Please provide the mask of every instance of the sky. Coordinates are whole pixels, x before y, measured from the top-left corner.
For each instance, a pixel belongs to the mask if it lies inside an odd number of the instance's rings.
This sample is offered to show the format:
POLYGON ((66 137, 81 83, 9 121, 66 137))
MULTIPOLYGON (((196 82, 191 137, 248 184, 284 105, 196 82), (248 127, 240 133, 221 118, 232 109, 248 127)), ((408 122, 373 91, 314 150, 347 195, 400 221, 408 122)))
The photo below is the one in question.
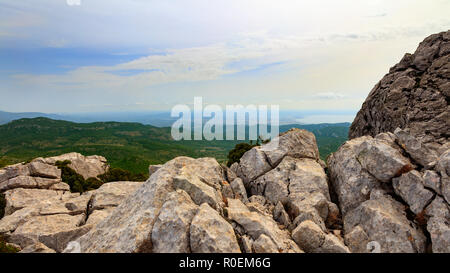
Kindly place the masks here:
POLYGON ((413 53, 421 41, 429 35, 450 29, 450 0, 311 0, 305 1, 295 0, 95 0, 0 0, 0 110, 14 112, 29 112, 34 111, 50 113, 169 110, 177 104, 193 104, 194 96, 202 96, 204 104, 279 105, 281 110, 358 110, 373 86, 408 52, 413 53))

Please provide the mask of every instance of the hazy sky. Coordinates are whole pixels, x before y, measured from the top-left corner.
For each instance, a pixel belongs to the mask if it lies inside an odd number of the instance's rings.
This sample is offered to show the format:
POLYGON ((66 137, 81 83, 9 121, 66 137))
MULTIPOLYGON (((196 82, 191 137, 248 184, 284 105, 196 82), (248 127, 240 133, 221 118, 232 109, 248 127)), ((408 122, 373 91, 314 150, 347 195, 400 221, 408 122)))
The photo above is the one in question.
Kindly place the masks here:
POLYGON ((202 96, 205 104, 279 104, 282 109, 314 109, 357 110, 374 85, 407 52, 414 52, 419 42, 431 34, 450 29, 450 0, 316 0, 312 1, 264 0, 81 0, 81 5, 68 5, 77 0, 0 0, 0 110, 8 111, 75 112, 132 110, 166 110, 179 103, 193 103, 193 96, 202 96))

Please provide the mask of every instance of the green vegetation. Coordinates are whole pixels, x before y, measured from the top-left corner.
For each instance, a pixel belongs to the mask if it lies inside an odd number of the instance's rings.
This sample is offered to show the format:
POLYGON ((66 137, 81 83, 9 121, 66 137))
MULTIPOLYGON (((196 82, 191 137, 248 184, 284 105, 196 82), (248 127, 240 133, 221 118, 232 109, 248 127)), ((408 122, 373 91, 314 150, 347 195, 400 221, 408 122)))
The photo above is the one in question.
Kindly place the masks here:
MULTIPOLYGON (((171 139, 170 128, 162 128, 136 123, 110 122, 76 123, 45 118, 33 118, 16 120, 0 126, 0 167, 32 159, 38 157, 46 157, 59 155, 70 152, 76 152, 86 155, 101 155, 107 158, 111 168, 111 172, 108 177, 98 178, 104 182, 116 178, 127 178, 134 181, 139 180, 147 173, 149 164, 162 164, 178 156, 203 157, 215 157, 221 164, 229 161, 227 154, 243 141, 175 141, 171 139)), ((293 127, 305 129, 313 132, 316 136, 321 158, 325 159, 327 155, 336 150, 347 138, 349 124, 292 125, 286 125, 280 126, 281 133, 293 127)), ((67 171, 67 179, 79 190, 91 187, 82 184, 76 176, 67 171)), ((240 157, 236 150, 236 155, 230 155, 234 158, 240 157)), ((91 184, 97 183, 95 180, 91 184)))
POLYGON ((235 148, 232 149, 228 154, 228 159, 227 166, 230 167, 233 163, 237 162, 239 163, 241 158, 244 154, 244 153, 248 151, 258 145, 254 145, 247 143, 238 143, 240 144, 236 144, 235 148))
POLYGON ((19 249, 10 245, 8 245, 4 238, 0 234, 0 253, 15 253, 19 252, 19 249))
POLYGON ((69 167, 67 166, 71 163, 68 159, 64 161, 57 161, 55 165, 61 170, 61 175, 62 181, 66 183, 70 186, 71 192, 78 192, 82 193, 86 191, 93 190, 98 188, 104 183, 95 178, 90 178, 86 180, 79 174, 69 167))
POLYGON ((111 168, 109 171, 104 174, 98 176, 98 177, 101 181, 101 182, 105 183, 117 181, 135 181, 137 182, 142 181, 146 181, 148 178, 148 174, 136 174, 129 172, 129 171, 118 168, 111 168))

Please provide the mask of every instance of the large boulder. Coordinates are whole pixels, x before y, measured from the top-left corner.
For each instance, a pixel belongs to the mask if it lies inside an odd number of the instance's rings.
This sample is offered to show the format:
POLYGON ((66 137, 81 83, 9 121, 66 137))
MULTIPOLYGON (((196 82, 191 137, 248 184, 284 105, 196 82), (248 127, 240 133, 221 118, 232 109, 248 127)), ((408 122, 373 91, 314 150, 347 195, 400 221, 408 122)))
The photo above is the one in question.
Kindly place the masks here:
MULTIPOLYGON (((391 68, 389 72, 372 90, 357 115, 350 128, 349 135, 351 139, 367 135, 374 136, 383 132, 393 132, 397 128, 409 128, 410 134, 421 139, 426 143, 431 142, 442 144, 448 142, 450 127, 450 113, 448 103, 450 95, 450 50, 448 50, 450 42, 450 30, 445 32, 432 35, 425 39, 419 46, 414 54, 406 54, 398 64, 391 68)), ((423 158, 425 164, 429 163, 428 158, 423 158)))
POLYGON ((46 158, 38 158, 32 161, 32 163, 39 162, 47 164, 54 165, 58 161, 64 161, 68 160, 71 162, 68 166, 84 177, 86 179, 93 177, 95 178, 99 175, 103 174, 109 170, 109 166, 105 157, 95 155, 91 156, 84 156, 78 153, 69 153, 58 156, 46 158))
MULTIPOLYGON (((183 190, 196 206, 203 205, 195 200, 202 202, 209 199, 196 198, 200 196, 206 196, 206 192, 199 194, 204 187, 199 187, 197 183, 202 183, 215 190, 217 195, 221 197, 221 189, 225 178, 223 170, 216 160, 209 158, 194 159, 185 157, 178 157, 166 163, 159 169, 140 187, 117 207, 112 213, 89 232, 77 240, 81 244, 81 252, 146 252, 159 251, 159 247, 154 249, 153 242, 164 242, 163 238, 170 238, 170 229, 155 228, 160 225, 165 221, 173 221, 180 224, 189 222, 190 217, 183 216, 183 221, 175 221, 180 213, 187 215, 184 209, 175 214, 172 210, 163 208, 174 207, 169 194, 176 191, 174 180, 176 176, 178 180, 187 180, 183 185, 197 185, 197 187, 178 186, 178 190, 183 190), (153 235, 153 230, 159 231, 153 235)), ((224 204, 220 203, 217 208, 219 213, 224 204)), ((181 226, 176 230, 183 230, 181 226)))

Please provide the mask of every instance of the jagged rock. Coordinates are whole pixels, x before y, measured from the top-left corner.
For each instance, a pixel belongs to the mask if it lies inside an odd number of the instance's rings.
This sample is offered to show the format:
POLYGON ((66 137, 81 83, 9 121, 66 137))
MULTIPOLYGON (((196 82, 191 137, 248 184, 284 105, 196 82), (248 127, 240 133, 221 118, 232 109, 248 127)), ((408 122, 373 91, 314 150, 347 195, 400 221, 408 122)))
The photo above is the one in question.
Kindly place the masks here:
POLYGON ((273 211, 273 218, 278 222, 286 227, 288 227, 291 225, 291 221, 288 214, 285 210, 282 203, 280 202, 278 202, 273 211))
POLYGON ((90 211, 102 209, 110 207, 116 207, 125 199, 140 187, 144 183, 140 182, 112 182, 110 183, 106 183, 96 190, 93 196, 90 211))
POLYGON ((167 200, 162 207, 153 227, 151 236, 152 240, 152 251, 156 253, 186 253, 190 252, 189 235, 192 220, 197 212, 198 207, 184 190, 178 190, 174 192, 167 194, 167 200))
POLYGON ((56 253, 56 251, 47 247, 47 246, 39 242, 34 243, 24 248, 19 252, 21 253, 56 253))
MULTIPOLYGON (((422 231, 418 228, 406 218, 406 214, 402 205, 385 194, 381 191, 375 191, 371 193, 371 199, 362 203, 360 206, 347 213, 344 217, 344 226, 345 234, 350 234, 354 232, 354 228, 361 228, 367 236, 369 242, 374 241, 378 243, 381 247, 381 252, 385 253, 397 253, 401 252, 406 253, 421 253, 425 251, 425 243, 426 239, 422 231)), ((355 240, 350 240, 346 235, 346 241, 350 249, 354 249, 359 250, 367 248, 366 240, 359 241, 355 240), (356 246, 349 243, 356 243, 356 246)))
POLYGON ((265 234, 261 234, 258 239, 254 241, 252 245, 254 253, 278 253, 278 249, 274 242, 267 236, 265 234))
POLYGON ((441 154, 441 155, 438 161, 438 163, 436 167, 436 170, 440 172, 441 176, 441 192, 448 204, 450 204, 450 149, 441 154))
POLYGON ((264 206, 266 203, 266 198, 265 200, 264 196, 258 195, 255 195, 251 196, 248 200, 249 202, 259 204, 262 206, 264 206))
POLYGON ((61 178, 61 170, 59 169, 55 166, 47 164, 37 161, 32 161, 29 165, 30 175, 39 177, 55 179, 57 178, 61 178))
POLYGON ((70 191, 70 187, 67 183, 61 182, 54 184, 49 187, 50 190, 61 191, 70 191))
POLYGON ((71 162, 68 166, 84 177, 86 179, 93 177, 95 178, 99 175, 103 174, 108 171, 109 167, 107 161, 104 157, 95 155, 91 156, 84 156, 78 153, 69 153, 58 156, 46 158, 38 158, 32 161, 32 163, 39 162, 54 165, 58 161, 63 161, 68 160, 71 162))
POLYGON ((439 175, 434 171, 428 170, 426 170, 423 175, 423 182, 424 186, 431 189, 437 193, 437 194, 442 195, 441 186, 441 179, 439 175))
POLYGON ((150 176, 162 167, 163 166, 159 164, 157 165, 150 165, 149 168, 149 176, 150 176))
POLYGON ((307 220, 299 224, 296 229, 292 230, 292 237, 297 244, 298 244, 301 249, 307 252, 312 252, 322 246, 325 240, 325 234, 320 227, 311 221, 307 220))
POLYGON ((205 183, 201 181, 199 177, 195 175, 192 175, 188 172, 181 170, 182 174, 173 178, 173 185, 175 189, 181 189, 185 191, 189 194, 196 204, 208 203, 212 207, 215 209, 222 207, 221 203, 223 202, 222 198, 216 190, 212 187, 205 183))
POLYGON ((407 54, 400 63, 393 67, 389 72, 372 90, 357 115, 350 128, 349 135, 350 139, 366 135, 374 136, 382 132, 393 132, 397 128, 410 128, 411 135, 423 139, 424 143, 435 142, 442 144, 448 141, 448 133, 450 129, 450 113, 448 109, 449 87, 448 83, 450 76, 450 53, 448 49, 450 31, 432 35, 424 40, 413 55, 407 54))
POLYGON ((437 153, 433 150, 429 148, 421 141, 408 133, 407 131, 397 128, 394 132, 396 136, 398 141, 404 150, 418 163, 428 169, 434 167, 438 158, 437 153))
POLYGON ((249 236, 245 235, 244 235, 242 236, 241 237, 241 244, 243 249, 245 253, 253 253, 253 241, 249 236))
POLYGON ((358 225, 353 228, 351 232, 347 233, 344 238, 345 239, 345 243, 349 248, 352 253, 366 253, 370 250, 368 248, 369 238, 361 226, 358 225))
POLYGON ((93 195, 97 190, 95 191, 86 192, 77 197, 69 199, 64 205, 72 214, 76 214, 87 213, 89 209, 88 206, 89 202, 90 202, 93 195))
POLYGON ((450 207, 441 197, 437 196, 430 205, 426 208, 426 214, 429 218, 427 222, 427 229, 430 234, 431 239, 432 243, 432 247, 433 253, 450 253, 450 207))
POLYGON ((195 159, 184 157, 178 157, 166 163, 155 173, 138 189, 120 204, 106 219, 101 222, 85 235, 77 240, 81 246, 81 252, 117 252, 121 253, 142 252, 152 252, 152 230, 161 208, 165 202, 168 194, 174 191, 173 178, 184 172, 189 172, 194 177, 197 173, 197 178, 203 182, 211 186, 220 188, 221 181, 225 180, 221 166, 213 158, 207 158, 195 159))
POLYGON ((371 191, 380 187, 379 183, 376 178, 363 169, 356 157, 359 146, 365 141, 370 141, 372 137, 362 137, 348 141, 338 149, 339 150, 328 157, 328 169, 331 183, 338 197, 341 211, 344 215, 349 211, 355 208, 368 199, 371 191))
POLYGON ((8 236, 8 241, 18 244, 23 248, 31 244, 38 242, 40 242, 57 251, 62 251, 65 247, 67 243, 75 237, 78 237, 87 232, 87 228, 81 229, 79 227, 86 215, 80 215, 72 216, 65 214, 56 214, 58 215, 39 216, 33 217, 25 223, 17 228, 12 234, 8 236))
POLYGON ((113 212, 114 208, 105 208, 107 209, 98 210, 94 210, 89 216, 85 224, 87 226, 94 226, 96 225, 105 219, 113 212))
POLYGON ((238 168, 237 173, 243 180, 245 184, 257 178, 272 169, 266 158, 266 154, 261 150, 261 147, 255 147, 245 153, 240 160, 238 168))
POLYGON ((30 175, 30 171, 28 165, 21 163, 17 163, 19 164, 16 164, 5 167, 0 175, 0 184, 12 178, 19 176, 28 176, 30 175))
POLYGON ((78 196, 80 194, 73 194, 69 193, 43 189, 28 189, 16 188, 18 189, 9 190, 5 192, 6 205, 5 210, 5 215, 10 215, 15 211, 23 208, 28 207, 35 205, 44 201, 50 201, 67 200, 74 197, 78 196))
POLYGON ((262 146, 262 150, 266 156, 268 161, 270 165, 274 167, 279 164, 284 157, 289 156, 295 158, 310 158, 319 161, 319 153, 314 134, 308 131, 300 129, 294 128, 288 131, 283 133, 278 137, 273 140, 267 144, 262 146))
POLYGON ((298 216, 311 209, 314 209, 323 220, 326 220, 328 215, 328 201, 326 197, 322 193, 318 192, 311 193, 296 193, 289 195, 289 199, 287 205, 289 215, 293 218, 295 218, 298 216))
POLYGON ((233 190, 231 186, 228 182, 224 181, 225 182, 222 188, 222 195, 223 197, 228 199, 229 198, 233 199, 234 198, 235 198, 233 190))
POLYGON ((193 219, 190 228, 190 245, 193 253, 239 253, 241 252, 232 227, 229 223, 218 214, 218 212, 211 208, 208 204, 204 203, 200 207, 197 213, 193 219))
POLYGON ((382 182, 389 182, 392 178, 410 170, 413 169, 412 163, 397 150, 386 144, 385 142, 374 139, 362 141, 356 151, 356 157, 361 166, 377 179, 382 182))
POLYGON ((319 213, 315 208, 311 207, 307 207, 299 211, 299 215, 294 219, 293 223, 289 226, 289 230, 291 230, 291 231, 296 228, 299 224, 307 220, 312 221, 324 231, 328 230, 327 229, 325 223, 323 219, 319 214, 319 213))
POLYGON ((61 183, 61 179, 51 179, 38 177, 24 176, 20 175, 5 181, 4 182, 0 184, 0 192, 12 189, 19 188, 28 188, 47 189, 51 188, 53 185, 61 183))
POLYGON ((419 172, 414 170, 404 174, 401 177, 393 179, 393 187, 397 195, 399 195, 409 206, 411 210, 416 214, 418 214, 424 210, 425 206, 429 204, 434 195, 431 191, 425 189, 422 178, 419 172))
POLYGON ((251 212, 240 200, 234 199, 230 199, 228 202, 228 217, 232 220, 238 223, 253 240, 257 240, 261 234, 265 234, 267 236, 276 244, 279 251, 282 252, 300 252, 300 250, 290 238, 288 234, 280 230, 275 221, 270 217, 262 215, 256 212, 251 212))
POLYGON ((245 187, 241 178, 235 178, 230 184, 232 189, 234 193, 234 198, 237 199, 241 200, 244 204, 245 203, 248 201, 247 193, 245 187))

